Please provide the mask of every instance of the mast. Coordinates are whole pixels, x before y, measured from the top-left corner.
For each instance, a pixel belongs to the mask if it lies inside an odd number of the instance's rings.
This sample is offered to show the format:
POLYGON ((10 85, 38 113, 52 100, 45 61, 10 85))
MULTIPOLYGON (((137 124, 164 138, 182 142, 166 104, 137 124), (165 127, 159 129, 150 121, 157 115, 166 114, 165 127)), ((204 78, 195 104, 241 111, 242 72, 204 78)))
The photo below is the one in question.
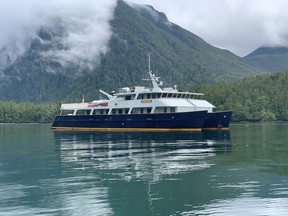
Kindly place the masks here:
POLYGON ((155 74, 152 73, 151 67, 150 52, 148 54, 148 71, 150 78, 146 79, 142 79, 145 80, 147 80, 152 81, 153 89, 153 91, 162 91, 162 89, 160 88, 158 83, 156 82, 158 82, 160 77, 156 77, 155 74))
POLYGON ((150 51, 148 54, 148 71, 150 72, 151 71, 150 58, 150 51))

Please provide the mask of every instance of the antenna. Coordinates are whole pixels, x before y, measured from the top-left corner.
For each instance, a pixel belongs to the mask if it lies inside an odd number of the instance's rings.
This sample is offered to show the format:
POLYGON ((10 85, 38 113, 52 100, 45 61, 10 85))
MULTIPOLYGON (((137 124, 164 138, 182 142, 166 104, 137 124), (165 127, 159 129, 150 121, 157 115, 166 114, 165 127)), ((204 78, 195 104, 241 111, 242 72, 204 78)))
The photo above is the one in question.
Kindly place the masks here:
POLYGON ((148 54, 148 67, 149 73, 151 71, 150 58, 150 51, 148 54))

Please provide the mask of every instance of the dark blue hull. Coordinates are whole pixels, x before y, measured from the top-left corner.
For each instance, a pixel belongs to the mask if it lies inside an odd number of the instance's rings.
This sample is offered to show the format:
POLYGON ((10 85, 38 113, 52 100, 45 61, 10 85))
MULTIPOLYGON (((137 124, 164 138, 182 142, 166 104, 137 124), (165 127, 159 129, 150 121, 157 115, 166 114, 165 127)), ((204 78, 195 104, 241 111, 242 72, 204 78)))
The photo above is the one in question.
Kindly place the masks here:
POLYGON ((150 131, 157 130, 155 131, 168 130, 201 130, 205 119, 206 119, 207 111, 195 111, 197 112, 174 113, 148 114, 128 114, 106 115, 76 115, 56 116, 54 121, 52 125, 52 129, 59 130, 99 130, 97 131, 106 130, 117 130, 121 131, 130 130, 145 130, 150 131))
POLYGON ((225 130, 229 128, 229 126, 232 114, 232 111, 224 111, 222 112, 217 112, 207 113, 207 115, 203 125, 203 130, 221 130, 219 129, 225 130))

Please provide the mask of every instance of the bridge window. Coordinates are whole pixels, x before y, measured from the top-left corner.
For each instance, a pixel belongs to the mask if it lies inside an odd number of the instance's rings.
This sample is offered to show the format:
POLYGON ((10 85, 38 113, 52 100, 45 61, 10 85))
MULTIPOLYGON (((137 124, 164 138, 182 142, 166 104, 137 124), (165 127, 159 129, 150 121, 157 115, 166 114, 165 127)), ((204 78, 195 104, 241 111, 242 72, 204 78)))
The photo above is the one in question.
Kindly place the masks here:
POLYGON ((163 93, 162 96, 164 98, 166 98, 167 97, 167 93, 163 93))
POLYGON ((90 110, 77 110, 76 115, 89 115, 90 114, 90 110))
POLYGON ((131 100, 131 95, 127 95, 126 97, 125 95, 125 100, 131 100))

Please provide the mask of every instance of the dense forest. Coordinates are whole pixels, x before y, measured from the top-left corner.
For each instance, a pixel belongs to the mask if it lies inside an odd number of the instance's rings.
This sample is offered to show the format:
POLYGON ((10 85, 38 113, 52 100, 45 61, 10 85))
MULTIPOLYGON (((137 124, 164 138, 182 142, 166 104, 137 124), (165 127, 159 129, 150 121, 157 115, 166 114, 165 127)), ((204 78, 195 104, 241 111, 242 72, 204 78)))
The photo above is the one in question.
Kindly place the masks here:
MULTIPOLYGON (((215 85, 204 85, 192 86, 188 91, 195 92, 201 92, 205 94, 204 98, 216 106, 216 110, 233 110, 232 121, 252 121, 273 120, 288 121, 288 72, 285 73, 276 73, 252 77, 237 81, 228 83, 222 81, 215 85)), ((12 123, 48 122, 52 122, 55 115, 59 114, 60 103, 43 104, 6 102, 0 102, 0 123, 12 123)))
POLYGON ((0 123, 45 123, 52 122, 56 114, 59 114, 60 105, 59 103, 47 104, 24 103, 7 102, 0 102, 0 123))
POLYGON ((288 72, 284 73, 278 73, 262 75, 247 78, 237 81, 231 83, 221 82, 216 85, 210 86, 207 85, 203 86, 195 86, 191 87, 190 91, 198 92, 202 92, 205 94, 205 98, 216 106, 216 110, 233 110, 233 114, 232 121, 250 121, 273 120, 280 120, 284 121, 288 120, 288 72))

